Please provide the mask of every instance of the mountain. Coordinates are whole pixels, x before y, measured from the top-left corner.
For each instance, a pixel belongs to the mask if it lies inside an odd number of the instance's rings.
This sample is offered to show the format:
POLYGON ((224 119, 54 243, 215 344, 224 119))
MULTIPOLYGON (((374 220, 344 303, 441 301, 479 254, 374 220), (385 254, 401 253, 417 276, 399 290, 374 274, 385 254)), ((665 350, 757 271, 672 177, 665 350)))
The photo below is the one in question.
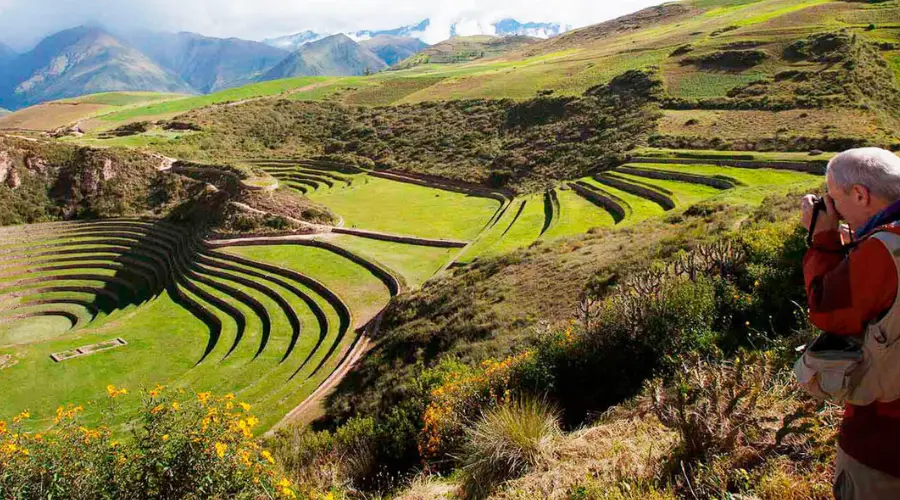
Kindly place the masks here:
POLYGON ((365 30, 347 33, 347 35, 357 41, 367 40, 373 38, 384 35, 389 36, 411 37, 420 38, 424 33, 431 23, 430 19, 426 19, 417 24, 395 28, 396 29, 373 31, 369 30, 365 30))
POLYGON ((305 45, 295 52, 291 54, 275 67, 264 75, 260 80, 264 81, 297 76, 314 76, 318 75, 339 76, 347 76, 362 75, 368 72, 376 72, 388 67, 375 53, 343 34, 338 34, 305 45))
POLYGON ((320 40, 327 37, 329 35, 316 33, 308 30, 296 34, 273 38, 264 39, 262 43, 277 48, 289 51, 294 51, 298 49, 302 46, 308 43, 320 40))
POLYGON ((16 51, 1 42, 0 43, 0 66, 1 66, 15 58, 18 55, 16 51))
POLYGON ((396 65, 394 69, 406 69, 423 64, 450 64, 466 62, 484 58, 494 57, 538 43, 541 39, 522 36, 511 36, 503 37, 480 35, 476 36, 457 36, 429 47, 396 65))
POLYGON ((108 91, 140 90, 170 92, 191 92, 191 88, 174 73, 164 69, 139 51, 100 28, 82 26, 57 33, 44 39, 32 50, 10 61, 0 76, 0 106, 14 110, 44 101, 108 91))
MULTIPOLYGON (((442 40, 458 36, 486 35, 497 36, 526 36, 545 39, 557 36, 569 30, 569 26, 563 26, 557 23, 539 23, 533 22, 521 23, 514 19, 508 18, 492 24, 486 25, 466 19, 458 19, 448 27, 447 32, 438 34, 442 40)), ((386 30, 363 30, 343 33, 358 43, 381 36, 407 37, 423 39, 433 22, 429 19, 425 19, 419 23, 386 30)), ((291 35, 267 39, 262 42, 273 47, 291 50, 296 50, 306 44, 323 39, 330 35, 309 31, 304 31, 291 35)))
POLYGON ((261 43, 233 38, 226 39, 207 37, 195 33, 183 32, 177 34, 153 32, 148 31, 132 35, 129 39, 133 45, 163 67, 173 71, 196 91, 203 93, 208 93, 253 82, 285 58, 290 52, 261 43))
POLYGON ((385 35, 378 35, 374 37, 360 42, 361 45, 368 48, 389 66, 391 66, 416 54, 429 47, 428 45, 419 39, 407 36, 385 35))
POLYGON ((557 36, 566 31, 568 31, 568 27, 563 27, 557 23, 536 23, 532 22, 526 23, 521 23, 513 19, 505 19, 493 24, 497 36, 526 36, 538 38, 549 38, 557 36))

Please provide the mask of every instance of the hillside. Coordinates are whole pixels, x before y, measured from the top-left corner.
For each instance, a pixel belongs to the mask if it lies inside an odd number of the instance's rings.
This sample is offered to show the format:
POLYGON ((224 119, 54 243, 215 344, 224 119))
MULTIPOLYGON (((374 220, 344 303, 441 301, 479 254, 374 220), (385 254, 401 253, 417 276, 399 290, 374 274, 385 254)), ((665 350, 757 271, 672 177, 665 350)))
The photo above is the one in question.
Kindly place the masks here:
POLYGON ((144 32, 129 37, 130 42, 162 67, 172 70, 195 91, 201 93, 209 93, 251 83, 286 57, 289 52, 260 43, 233 38, 227 39, 207 37, 193 33, 166 33, 144 32))
POLYGON ((135 49, 125 44, 100 28, 79 27, 56 34, 43 40, 30 52, 20 55, 6 67, 0 80, 0 104, 10 109, 16 109, 44 101, 77 96, 99 92, 133 90, 188 93, 191 89, 174 74, 162 68, 135 49))
POLYGON ((10 47, 0 42, 0 66, 2 66, 10 61, 15 58, 19 54, 10 47))
POLYGON ((425 64, 454 64, 468 62, 486 58, 496 57, 506 53, 521 49, 539 41, 539 39, 525 36, 518 36, 498 37, 481 35, 483 36, 457 36, 429 47, 411 58, 400 62, 394 69, 406 69, 425 64))
POLYGON ((377 72, 387 67, 386 63, 369 49, 355 42, 345 35, 334 35, 327 38, 304 45, 300 49, 286 57, 283 61, 261 77, 259 81, 265 81, 300 76, 315 76, 319 75, 350 76, 368 74, 377 72))
POLYGON ((389 66, 391 66, 416 54, 428 47, 428 45, 417 38, 388 35, 379 35, 374 37, 360 42, 362 46, 366 47, 374 53, 389 66))

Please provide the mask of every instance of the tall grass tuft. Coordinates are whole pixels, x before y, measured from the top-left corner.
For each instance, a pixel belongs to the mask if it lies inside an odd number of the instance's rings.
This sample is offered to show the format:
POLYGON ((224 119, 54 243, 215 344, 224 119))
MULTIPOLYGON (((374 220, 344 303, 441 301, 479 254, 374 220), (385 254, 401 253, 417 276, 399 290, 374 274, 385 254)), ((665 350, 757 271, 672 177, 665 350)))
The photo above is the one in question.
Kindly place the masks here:
POLYGON ((558 410, 546 401, 534 398, 521 398, 495 408, 483 414, 467 433, 467 441, 461 457, 462 467, 462 493, 465 498, 474 499, 484 498, 497 486, 505 481, 519 477, 538 467, 552 461, 554 448, 561 435, 558 410))

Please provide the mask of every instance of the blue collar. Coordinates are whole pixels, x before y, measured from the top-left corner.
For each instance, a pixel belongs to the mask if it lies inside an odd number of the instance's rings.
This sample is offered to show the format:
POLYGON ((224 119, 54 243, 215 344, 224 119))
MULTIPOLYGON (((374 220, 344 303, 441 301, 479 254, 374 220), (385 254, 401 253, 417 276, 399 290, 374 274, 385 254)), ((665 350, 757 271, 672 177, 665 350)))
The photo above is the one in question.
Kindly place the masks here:
POLYGON ((855 232, 855 238, 860 239, 880 227, 895 222, 900 221, 900 201, 897 201, 887 207, 868 220, 866 224, 855 232))

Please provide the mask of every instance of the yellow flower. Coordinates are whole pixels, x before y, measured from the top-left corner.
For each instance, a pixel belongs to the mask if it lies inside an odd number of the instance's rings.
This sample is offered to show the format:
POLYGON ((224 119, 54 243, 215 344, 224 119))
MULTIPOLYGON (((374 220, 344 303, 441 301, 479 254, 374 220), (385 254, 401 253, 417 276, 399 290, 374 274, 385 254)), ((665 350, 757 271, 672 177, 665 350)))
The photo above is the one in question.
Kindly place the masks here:
POLYGON ((155 388, 149 391, 149 395, 152 397, 156 397, 163 391, 164 387, 159 384, 157 384, 155 388))
POLYGON ((270 452, 266 450, 265 450, 261 452, 261 456, 270 463, 273 464, 275 463, 274 459, 270 452))
POLYGON ((216 453, 219 458, 223 458, 228 448, 226 444, 220 442, 216 442, 215 447, 216 453))
POLYGON ((227 410, 231 410, 233 407, 233 405, 230 401, 226 403, 225 408, 227 410))
POLYGON ((172 408, 174 411, 178 411, 180 407, 179 403, 176 401, 172 403, 172 408))
POLYGON ((238 404, 245 412, 249 412, 252 406, 246 403, 242 402, 238 404))
POLYGON ((284 488, 289 487, 291 486, 291 482, 286 478, 282 478, 277 485, 279 487, 284 488))
POLYGON ((256 418, 251 416, 246 419, 247 425, 251 428, 255 427, 259 422, 260 421, 256 418))
POLYGON ((116 388, 113 384, 109 384, 106 388, 108 394, 110 398, 115 398, 122 395, 125 395, 129 392, 124 388, 120 389, 116 389, 116 388))
POLYGON ((202 404, 206 404, 211 395, 209 392, 202 392, 197 394, 198 399, 202 404))
POLYGON ((169 434, 164 434, 162 437, 162 439, 164 442, 169 440, 169 434))
POLYGON ((225 401, 226 400, 233 400, 235 396, 234 395, 233 393, 230 393, 224 396, 225 401))
POLYGON ((18 415, 13 418, 13 423, 17 423, 23 420, 30 418, 31 414, 27 411, 23 411, 18 415))
POLYGON ((7 433, 7 423, 4 421, 0 420, 0 435, 7 433))

